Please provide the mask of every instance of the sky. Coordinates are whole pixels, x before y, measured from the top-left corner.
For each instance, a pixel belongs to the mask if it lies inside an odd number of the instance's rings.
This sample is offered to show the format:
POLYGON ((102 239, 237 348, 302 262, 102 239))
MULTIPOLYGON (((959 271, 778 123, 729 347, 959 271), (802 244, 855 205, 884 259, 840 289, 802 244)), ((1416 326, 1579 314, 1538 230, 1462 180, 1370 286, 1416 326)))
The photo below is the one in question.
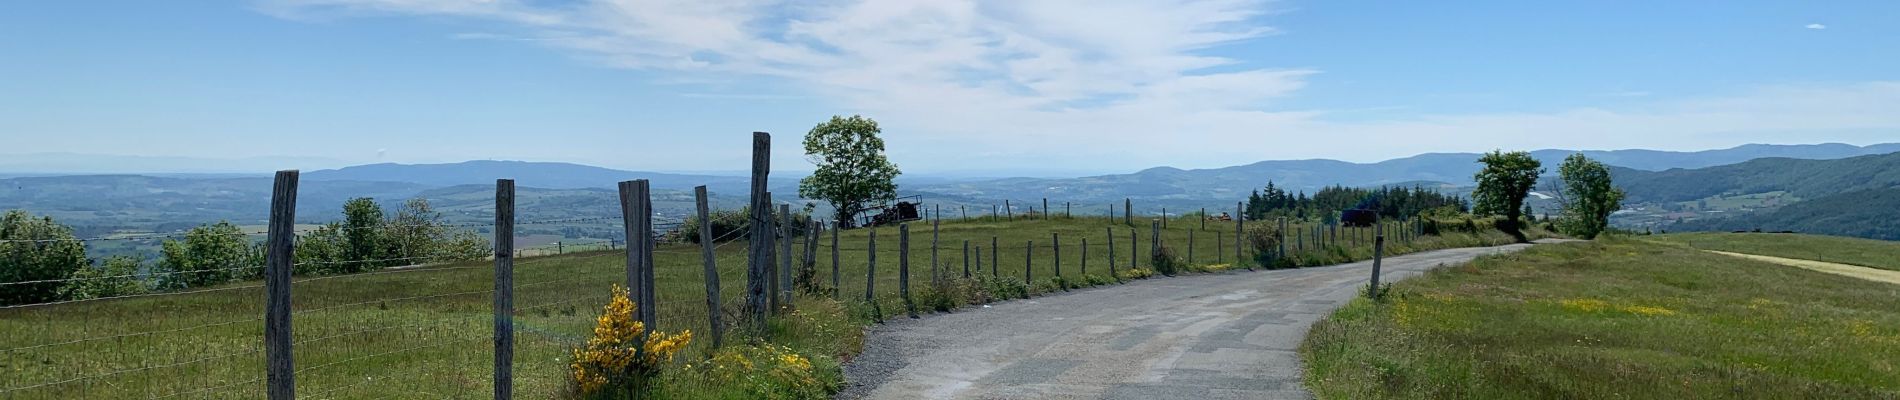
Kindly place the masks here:
POLYGON ((1426 153, 1548 148, 1701 150, 1753 143, 1900 142, 1900 23, 1900 1, 1744 1, 1432 2, 1188 0, 1145 1, 393 0, 113 1, 11 1, 0 13, 0 154, 72 153, 208 159, 204 168, 322 168, 373 162, 427 163, 487 159, 573 162, 634 170, 739 171, 748 169, 750 131, 773 132, 775 170, 810 170, 798 142, 812 126, 835 115, 861 114, 879 121, 891 159, 908 173, 1012 175, 1129 172, 1155 166, 1210 168, 1274 159, 1327 158, 1367 162, 1426 153))

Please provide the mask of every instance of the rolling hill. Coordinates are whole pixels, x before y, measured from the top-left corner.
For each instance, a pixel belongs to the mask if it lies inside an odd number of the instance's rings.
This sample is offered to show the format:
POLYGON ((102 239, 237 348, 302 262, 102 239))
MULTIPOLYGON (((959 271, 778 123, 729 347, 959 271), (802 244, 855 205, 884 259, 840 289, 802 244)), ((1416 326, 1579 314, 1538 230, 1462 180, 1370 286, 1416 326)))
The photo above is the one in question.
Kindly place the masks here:
POLYGON ((1735 164, 1697 169, 1675 169, 1663 171, 1646 171, 1617 167, 1612 168, 1613 180, 1629 194, 1627 201, 1631 203, 1648 203, 1689 201, 1726 194, 1742 194, 1784 191, 1802 198, 1817 198, 1843 192, 1887 188, 1900 185, 1900 152, 1830 160, 1808 160, 1788 158, 1763 158, 1735 164))

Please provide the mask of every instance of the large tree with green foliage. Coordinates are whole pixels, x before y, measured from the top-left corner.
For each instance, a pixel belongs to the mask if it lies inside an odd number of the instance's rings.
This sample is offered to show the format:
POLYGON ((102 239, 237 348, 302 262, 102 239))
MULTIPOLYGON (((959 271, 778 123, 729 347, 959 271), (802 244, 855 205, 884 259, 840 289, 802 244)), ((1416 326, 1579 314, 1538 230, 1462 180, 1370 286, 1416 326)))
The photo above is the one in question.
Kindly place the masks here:
POLYGON ((1498 149, 1481 157, 1479 162, 1485 165, 1474 177, 1478 184, 1473 196, 1475 213, 1489 215, 1504 215, 1507 230, 1517 235, 1521 241, 1524 237, 1517 232, 1520 227, 1524 200, 1544 170, 1540 162, 1526 152, 1519 151, 1506 153, 1498 149))
POLYGON ((62 281, 79 268, 88 265, 83 243, 76 241, 71 229, 54 221, 51 217, 36 217, 20 210, 12 210, 0 217, 0 305, 32 304, 57 300, 62 281))
POLYGON ((1590 240, 1608 229, 1608 217, 1620 207, 1620 202, 1625 196, 1624 192, 1614 187, 1609 169, 1603 163, 1587 158, 1582 152, 1567 157, 1558 169, 1562 184, 1556 192, 1564 210, 1563 223, 1559 226, 1569 235, 1590 240))
POLYGON ((183 240, 165 240, 161 249, 162 260, 153 267, 157 287, 162 290, 172 290, 216 285, 254 274, 253 270, 261 270, 263 261, 261 254, 239 227, 223 220, 215 224, 197 227, 188 232, 183 240))
POLYGON ((881 132, 874 120, 855 115, 848 118, 836 116, 810 129, 803 142, 808 160, 816 166, 816 171, 801 181, 799 192, 801 197, 826 201, 833 206, 837 221, 848 224, 851 216, 860 210, 855 209, 860 202, 895 199, 896 193, 895 178, 902 172, 886 158, 884 141, 878 136, 881 132))
POLYGON ((380 206, 372 198, 353 198, 344 203, 344 218, 341 228, 345 242, 342 247, 342 256, 348 263, 339 267, 340 272, 360 272, 383 266, 382 261, 388 253, 383 245, 385 235, 384 226, 384 214, 380 206))

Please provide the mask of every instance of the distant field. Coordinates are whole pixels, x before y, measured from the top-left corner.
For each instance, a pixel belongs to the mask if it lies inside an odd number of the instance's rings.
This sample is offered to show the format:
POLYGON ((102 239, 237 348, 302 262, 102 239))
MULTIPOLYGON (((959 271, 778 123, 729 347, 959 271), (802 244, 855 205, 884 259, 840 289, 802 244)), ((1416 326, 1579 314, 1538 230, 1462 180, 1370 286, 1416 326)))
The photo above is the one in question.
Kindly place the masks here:
MULTIPOLYGON (((1900 286, 1736 258, 1643 239, 1611 238, 1598 241, 1539 246, 1516 254, 1484 258, 1467 265, 1442 269, 1396 284, 1386 303, 1356 300, 1314 327, 1300 350, 1308 368, 1307 384, 1322 398, 1762 398, 1894 398, 1900 394, 1900 286)), ((1748 242, 1767 235, 1710 235, 1694 237, 1700 242, 1748 242)))
MULTIPOLYGON (((246 281, 215 291, 0 310, 0 387, 0 397, 28 399, 71 397, 91 398, 176 397, 258 398, 262 368, 261 341, 262 291, 246 281)), ((490 386, 492 262, 474 262, 337 277, 300 277, 294 291, 295 327, 299 394, 314 397, 364 398, 369 397, 430 398, 485 396, 490 386)), ((624 282, 624 252, 597 251, 518 260, 515 273, 517 344, 516 393, 527 398, 549 398, 563 389, 568 348, 584 340, 613 283, 624 282)), ((1062 275, 1073 278, 1082 271, 1081 240, 1088 239, 1088 274, 1108 275, 1107 233, 1115 234, 1117 268, 1128 268, 1131 252, 1146 256, 1150 229, 1144 220, 1137 229, 1101 218, 1056 219, 1049 221, 946 221, 942 226, 938 258, 945 274, 962 275, 962 241, 983 248, 982 268, 972 273, 1022 277, 1026 243, 1033 240, 1031 271, 1039 282, 1056 274, 1050 234, 1060 234, 1062 275), (1004 249, 999 255, 989 245, 993 236, 1004 249), (1139 247, 1129 248, 1129 234, 1139 236, 1139 247)), ((696 245, 665 245, 656 251, 660 328, 667 331, 690 329, 700 334, 693 357, 710 341, 700 251, 696 245)), ((1177 219, 1163 233, 1164 241, 1185 257, 1188 231, 1195 231, 1194 257, 1197 264, 1234 263, 1232 225, 1212 223, 1202 232, 1197 220, 1177 219)), ((898 231, 893 227, 877 230, 877 300, 886 315, 903 313, 898 293, 898 231)), ((852 303, 864 297, 868 228, 841 234, 841 296, 852 303)), ((745 242, 722 243, 715 252, 726 315, 736 319, 745 280, 745 242)), ((789 340, 802 351, 839 356, 855 351, 856 324, 828 325, 822 333, 789 340)), ((930 278, 930 224, 911 223, 910 258, 912 290, 921 291, 930 278)), ((1391 255, 1444 247, 1495 244, 1510 240, 1504 234, 1429 236, 1411 244, 1390 243, 1391 255)), ((1306 259, 1369 257, 1370 247, 1361 245, 1321 252, 1307 246, 1306 259)), ((819 279, 830 287, 829 238, 825 238, 819 259, 819 279)))
POLYGON ((1683 233, 1646 236, 1641 239, 1684 245, 1698 249, 1712 250, 1839 263, 1891 270, 1900 270, 1900 242, 1831 236, 1792 234, 1754 233, 1739 234, 1729 233, 1683 233))

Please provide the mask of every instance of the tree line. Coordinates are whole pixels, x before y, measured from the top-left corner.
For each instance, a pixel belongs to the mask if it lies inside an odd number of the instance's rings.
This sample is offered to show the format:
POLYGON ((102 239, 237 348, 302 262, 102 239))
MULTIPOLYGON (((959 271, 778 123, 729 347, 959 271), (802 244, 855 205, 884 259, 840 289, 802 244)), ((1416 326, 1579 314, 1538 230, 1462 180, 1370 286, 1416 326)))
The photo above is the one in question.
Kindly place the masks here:
POLYGON ((1457 214, 1467 212, 1470 203, 1458 196, 1445 194, 1418 186, 1402 187, 1355 188, 1335 185, 1323 188, 1310 196, 1303 191, 1296 193, 1290 192, 1270 181, 1263 189, 1256 189, 1249 197, 1244 208, 1247 219, 1258 220, 1282 217, 1301 220, 1312 218, 1328 223, 1337 221, 1339 211, 1350 209, 1366 209, 1376 211, 1381 217, 1402 219, 1436 210, 1457 214))
MULTIPOLYGON (((35 216, 22 210, 12 210, 0 217, 0 306, 112 297, 198 288, 260 278, 264 261, 263 243, 227 220, 194 227, 179 237, 162 240, 157 261, 149 264, 137 257, 121 255, 95 260, 86 257, 84 242, 74 236, 74 230, 48 216, 35 216)), ((345 274, 426 262, 472 260, 486 257, 491 248, 487 239, 472 230, 454 229, 422 198, 407 200, 391 217, 371 198, 354 198, 345 204, 342 220, 330 222, 297 237, 294 273, 305 275, 345 274)))

